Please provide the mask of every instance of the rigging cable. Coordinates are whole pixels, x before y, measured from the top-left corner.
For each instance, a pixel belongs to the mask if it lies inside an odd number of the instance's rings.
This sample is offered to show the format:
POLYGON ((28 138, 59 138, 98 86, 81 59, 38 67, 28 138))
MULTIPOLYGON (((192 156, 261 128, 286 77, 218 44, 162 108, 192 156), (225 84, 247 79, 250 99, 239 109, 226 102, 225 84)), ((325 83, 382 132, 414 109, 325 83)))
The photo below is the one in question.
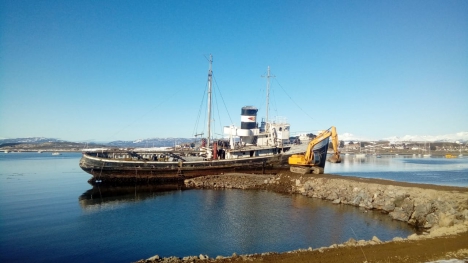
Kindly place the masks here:
POLYGON ((220 89, 215 77, 214 76, 213 74, 213 78, 216 85, 219 91, 221 99, 222 99, 224 105, 229 118, 231 124, 233 123, 230 115, 225 102, 220 89))
MULTIPOLYGON (((196 138, 198 127, 198 125, 200 120, 200 116, 203 108, 203 104, 205 100, 207 87, 207 83, 206 85, 203 94, 201 102, 199 109, 198 115, 195 123, 193 133, 191 133, 195 135, 196 138)), ((204 128, 203 127, 202 133, 204 132, 204 128)), ((205 118, 206 120, 206 117, 205 118)))
MULTIPOLYGON (((221 129, 221 133, 222 131, 221 118, 219 109, 217 101, 217 99, 215 99, 213 100, 216 106, 216 111, 218 115, 218 123, 221 129)), ((214 97, 216 98, 216 97, 219 92, 220 91, 216 92, 217 90, 218 89, 213 89, 214 92, 213 93, 214 97)), ((215 127, 216 123, 214 123, 215 125, 213 125, 214 129, 213 134, 218 134, 216 133, 216 129, 215 127)), ((215 119, 212 120, 215 122, 215 119)))
POLYGON ((170 96, 161 101, 161 102, 148 111, 145 111, 145 113, 139 116, 141 117, 134 120, 134 121, 127 125, 122 128, 112 135, 110 138, 115 138, 115 136, 121 132, 129 127, 134 125, 137 121, 138 122, 145 117, 151 112, 152 112, 166 102, 168 102, 172 100, 180 91, 182 89, 176 89, 176 91, 170 96))
POLYGON ((275 90, 271 87, 273 86, 270 86, 270 94, 273 93, 273 95, 269 97, 273 97, 273 104, 272 102, 274 112, 276 113, 276 116, 279 116, 277 106, 276 98, 275 94, 275 90))
MULTIPOLYGON (((258 108, 258 112, 259 111, 263 110, 264 104, 265 106, 265 101, 262 101, 259 107, 256 108, 258 108)), ((258 95, 260 97, 264 96, 264 95, 266 91, 264 88, 260 88, 260 95, 258 95)), ((256 95, 255 95, 256 98, 257 95, 256 95)))
POLYGON ((289 98, 297 107, 311 119, 313 120, 313 118, 305 111, 296 103, 286 91, 276 79, 275 77, 275 80, 277 83, 289 98))
MULTIPOLYGON (((221 97, 221 99, 223 103, 231 123, 232 125, 232 120, 230 116, 229 112, 222 96, 222 94, 218 84, 215 78, 215 83, 216 89, 215 87, 213 95, 221 97)), ((218 104, 218 99, 215 99, 214 101, 216 105, 216 109, 218 114, 218 122, 220 129, 220 133, 217 133, 217 134, 222 136, 223 134, 223 128, 221 120, 221 116, 218 104)))

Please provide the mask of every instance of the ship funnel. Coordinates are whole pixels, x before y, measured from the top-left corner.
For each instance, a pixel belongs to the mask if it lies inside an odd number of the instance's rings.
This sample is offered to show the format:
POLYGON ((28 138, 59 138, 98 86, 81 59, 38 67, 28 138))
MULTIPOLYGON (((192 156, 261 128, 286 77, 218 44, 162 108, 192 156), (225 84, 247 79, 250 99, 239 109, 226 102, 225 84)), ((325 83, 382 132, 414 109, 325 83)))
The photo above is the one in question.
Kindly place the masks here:
POLYGON ((253 129, 257 128, 256 118, 258 110, 257 108, 250 106, 244 106, 246 107, 242 107, 241 116, 241 129, 253 129))

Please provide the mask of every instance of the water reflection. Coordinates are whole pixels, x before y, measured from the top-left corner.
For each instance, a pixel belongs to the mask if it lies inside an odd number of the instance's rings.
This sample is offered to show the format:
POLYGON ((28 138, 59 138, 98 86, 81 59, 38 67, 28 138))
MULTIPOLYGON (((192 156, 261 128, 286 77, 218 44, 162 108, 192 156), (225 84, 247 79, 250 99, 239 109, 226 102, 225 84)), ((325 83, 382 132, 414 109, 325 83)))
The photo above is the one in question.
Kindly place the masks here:
POLYGON ((98 184, 93 186, 93 187, 82 194, 79 198, 79 202, 81 207, 86 210, 95 210, 102 207, 103 205, 115 207, 116 205, 134 202, 141 201, 163 195, 168 192, 176 190, 182 190, 186 188, 182 182, 173 182, 175 183, 155 184, 128 186, 120 186, 102 185, 98 184))

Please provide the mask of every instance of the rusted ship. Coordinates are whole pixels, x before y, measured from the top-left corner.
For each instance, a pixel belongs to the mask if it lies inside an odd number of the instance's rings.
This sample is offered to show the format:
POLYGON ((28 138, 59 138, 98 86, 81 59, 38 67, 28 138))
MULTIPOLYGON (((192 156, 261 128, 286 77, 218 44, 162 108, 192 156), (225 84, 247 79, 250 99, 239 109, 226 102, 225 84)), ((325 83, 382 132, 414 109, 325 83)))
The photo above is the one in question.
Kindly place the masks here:
MULTIPOLYGON (((241 126, 237 127, 233 125, 224 127, 224 140, 213 140, 210 135, 211 103, 212 60, 210 56, 210 63, 208 75, 208 118, 207 130, 208 135, 197 148, 164 150, 144 149, 122 150, 98 149, 85 149, 79 164, 81 168, 93 177, 88 181, 92 184, 100 183, 128 184, 172 181, 176 181, 201 176, 227 173, 232 172, 257 173, 276 173, 283 169, 289 169, 288 157, 294 154, 305 152, 308 143, 300 144, 290 142, 290 124, 283 120, 279 119, 268 121, 268 106, 266 120, 261 121, 259 126, 257 119, 258 108, 250 106, 243 107, 241 111, 241 126)), ((328 139, 313 147, 314 154, 320 158, 318 166, 324 168, 328 146, 328 139)), ((269 83, 267 83, 267 106, 268 102, 269 83)), ((267 81, 269 81, 270 74, 268 69, 267 81)))

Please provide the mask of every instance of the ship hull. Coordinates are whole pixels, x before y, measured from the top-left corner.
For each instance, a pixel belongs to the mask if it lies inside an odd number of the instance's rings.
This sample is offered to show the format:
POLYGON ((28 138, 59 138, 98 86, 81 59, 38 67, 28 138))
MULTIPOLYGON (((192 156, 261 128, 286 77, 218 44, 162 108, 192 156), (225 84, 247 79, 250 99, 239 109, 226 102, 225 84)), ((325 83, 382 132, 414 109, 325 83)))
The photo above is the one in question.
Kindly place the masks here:
MULTIPOLYGON (((88 182, 92 184, 101 183, 120 184, 124 185, 133 184, 180 181, 186 179, 208 175, 213 175, 236 172, 258 174, 275 174, 279 172, 289 170, 288 159, 293 153, 287 152, 263 156, 255 157, 232 159, 226 159, 206 161, 167 161, 133 160, 124 160, 109 158, 110 153, 102 154, 84 152, 80 162, 80 167, 86 172, 93 176, 88 182)), ((328 142, 315 146, 313 151, 325 157, 327 150, 328 146, 328 142)), ((324 168, 325 166, 325 158, 318 166, 324 168)))
POLYGON ((282 155, 277 155, 269 157, 263 157, 229 160, 198 161, 196 162, 168 162, 146 161, 124 161, 95 157, 84 153, 80 161, 80 167, 86 172, 94 176, 88 181, 93 184, 99 182, 123 184, 136 183, 165 182, 182 180, 195 177, 233 172, 254 173, 258 174, 267 173, 275 173, 282 169, 287 169, 287 166, 282 155))

